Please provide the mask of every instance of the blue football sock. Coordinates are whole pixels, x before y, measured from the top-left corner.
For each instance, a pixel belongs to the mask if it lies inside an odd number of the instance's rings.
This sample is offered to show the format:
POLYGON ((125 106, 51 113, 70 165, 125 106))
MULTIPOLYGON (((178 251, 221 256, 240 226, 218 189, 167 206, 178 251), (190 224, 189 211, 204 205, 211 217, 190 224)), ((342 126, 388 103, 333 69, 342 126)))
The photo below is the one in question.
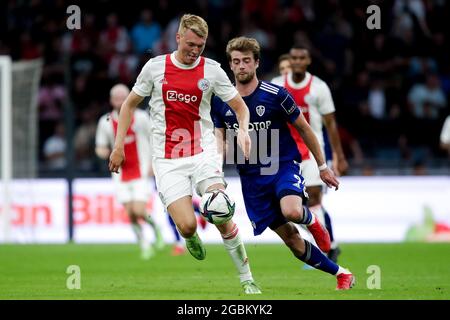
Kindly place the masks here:
POLYGON ((332 243, 334 240, 333 232, 330 215, 328 213, 322 205, 322 209, 324 214, 325 226, 330 236, 330 239, 332 243))
POLYGON ((308 225, 311 223, 313 216, 313 215, 307 206, 303 206, 303 215, 302 219, 299 222, 299 224, 303 224, 308 225))
POLYGON ((303 240, 305 244, 305 253, 300 257, 300 261, 301 260, 315 268, 334 275, 338 272, 339 266, 332 261, 325 255, 315 246, 306 240, 303 240))

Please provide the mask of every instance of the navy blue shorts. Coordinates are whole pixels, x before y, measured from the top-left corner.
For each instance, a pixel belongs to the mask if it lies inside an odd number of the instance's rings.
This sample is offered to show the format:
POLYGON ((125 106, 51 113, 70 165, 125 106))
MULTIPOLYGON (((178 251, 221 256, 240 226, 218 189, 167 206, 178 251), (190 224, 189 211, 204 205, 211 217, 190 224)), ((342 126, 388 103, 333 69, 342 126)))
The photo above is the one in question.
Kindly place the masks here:
POLYGON ((287 222, 281 212, 280 203, 281 198, 288 195, 296 195, 301 196, 305 204, 307 197, 304 180, 300 173, 300 164, 295 161, 281 163, 277 174, 273 175, 248 175, 240 174, 243 196, 247 213, 254 230, 254 235, 260 235, 268 226, 273 230, 287 222))

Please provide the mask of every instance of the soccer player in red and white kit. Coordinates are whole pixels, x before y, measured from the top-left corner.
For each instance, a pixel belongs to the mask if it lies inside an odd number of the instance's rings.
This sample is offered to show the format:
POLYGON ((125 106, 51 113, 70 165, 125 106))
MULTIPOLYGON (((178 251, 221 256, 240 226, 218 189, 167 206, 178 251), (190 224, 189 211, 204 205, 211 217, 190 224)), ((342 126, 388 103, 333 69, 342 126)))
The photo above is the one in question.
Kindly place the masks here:
MULTIPOLYGON (((122 203, 130 219, 131 225, 141 247, 141 257, 148 260, 154 253, 153 249, 145 238, 142 228, 139 221, 141 219, 148 223, 153 229, 155 233, 155 245, 156 249, 162 249, 164 246, 163 238, 159 228, 148 214, 146 210, 146 204, 151 194, 149 178, 151 167, 151 150, 149 137, 151 125, 150 118, 147 112, 136 108, 132 117, 131 125, 127 133, 124 149, 127 156, 127 161, 119 175, 113 174, 112 176, 115 186, 118 201, 122 203)), ((118 126, 118 121, 119 111, 122 104, 130 92, 129 88, 123 84, 116 84, 110 91, 110 103, 113 108, 113 111, 102 116, 99 120, 96 133, 95 150, 97 155, 102 159, 106 159, 110 156, 118 126)))
MULTIPOLYGON (((337 176, 341 175, 347 171, 348 165, 343 152, 337 128, 337 124, 335 118, 335 108, 330 90, 326 83, 318 77, 308 72, 307 69, 311 63, 311 59, 310 52, 306 46, 296 45, 290 49, 290 63, 292 71, 290 73, 275 78, 271 81, 278 85, 285 87, 292 96, 313 130, 324 152, 324 147, 323 124, 325 125, 328 135, 333 155, 333 170, 337 176)), ((324 170, 326 165, 319 169, 313 158, 311 153, 294 127, 290 126, 290 130, 296 142, 302 157, 301 169, 303 177, 305 178, 306 190, 309 196, 308 205, 312 212, 316 214, 323 225, 327 226, 331 240, 331 249, 328 255, 335 262, 340 251, 334 238, 331 227, 331 222, 328 214, 322 205, 323 188, 324 184, 320 178, 319 170, 324 170)))
MULTIPOLYGON (((222 169, 222 160, 217 150, 213 124, 210 114, 210 101, 213 93, 228 103, 236 113, 239 123, 237 139, 245 157, 249 158, 251 143, 248 133, 249 121, 249 112, 243 100, 231 83, 226 74, 217 62, 201 56, 205 46, 208 34, 208 26, 204 19, 195 15, 186 14, 182 16, 176 38, 178 46, 177 51, 150 59, 143 68, 131 92, 121 107, 117 134, 114 149, 110 157, 110 170, 116 173, 125 162, 124 145, 126 132, 131 122, 133 112, 138 104, 147 96, 151 96, 150 109, 152 124, 153 167, 155 174, 157 186, 161 199, 185 240, 189 252, 198 260, 205 259, 206 251, 196 231, 197 223, 192 203, 192 190, 194 186, 198 194, 202 195, 207 191, 215 189, 226 189, 222 169)), ((257 294, 262 293, 254 282, 249 265, 247 255, 236 224, 232 220, 217 227, 222 236, 224 244, 238 270, 241 284, 246 294, 257 294)))

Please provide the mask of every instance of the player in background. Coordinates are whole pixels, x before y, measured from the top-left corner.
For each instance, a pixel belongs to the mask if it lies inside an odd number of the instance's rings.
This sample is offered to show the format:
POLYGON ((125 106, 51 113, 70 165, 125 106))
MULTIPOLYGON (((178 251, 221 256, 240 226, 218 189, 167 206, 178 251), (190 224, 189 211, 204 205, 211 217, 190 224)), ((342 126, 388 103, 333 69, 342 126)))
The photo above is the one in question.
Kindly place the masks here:
POLYGON ((292 70, 290 64, 290 55, 287 53, 279 56, 278 61, 278 68, 279 74, 283 76, 284 75, 288 74, 292 70))
MULTIPOLYGON (((337 244, 335 240, 332 226, 331 219, 327 211, 323 209, 323 222, 329 233, 332 244, 332 249, 328 252, 328 256, 332 261, 337 262, 338 255, 340 254, 340 249, 337 244)), ((285 76, 292 71, 290 63, 290 53, 279 55, 278 61, 278 65, 279 75, 270 81, 273 82, 279 81, 279 76, 285 76)), ((324 142, 324 153, 327 164, 328 165, 332 166, 332 162, 333 156, 326 128, 323 126, 322 131, 324 142)), ((304 268, 307 269, 313 269, 309 265, 305 265, 304 268)), ((326 194, 326 188, 322 191, 326 194)))
MULTIPOLYGON (((329 187, 338 188, 339 183, 334 174, 327 166, 318 141, 290 94, 282 87, 258 80, 256 73, 259 64, 260 46, 254 38, 239 37, 229 40, 226 51, 230 66, 235 78, 236 87, 250 110, 250 128, 255 134, 252 143, 255 152, 249 161, 236 164, 241 181, 244 200, 248 216, 254 229, 254 234, 259 235, 268 227, 278 234, 292 252, 296 258, 314 267, 337 277, 337 290, 350 289, 355 283, 354 277, 350 271, 341 267, 332 261, 320 251, 328 252, 330 248, 330 239, 328 233, 313 213, 303 204, 306 197, 304 190, 304 180, 300 172, 301 157, 288 127, 288 122, 292 124, 303 139, 315 158, 320 169, 320 179, 329 187), (319 248, 302 238, 294 223, 306 226, 313 236, 319 248), (267 155, 264 160, 262 155, 267 155)), ((228 152, 234 142, 229 139, 233 131, 239 129, 235 114, 228 104, 221 101, 218 97, 214 97, 212 105, 212 114, 216 128, 215 131, 219 150, 224 150, 224 141, 228 142, 228 152)), ((232 158, 237 156, 233 151, 232 158)))
POLYGON ((448 116, 447 116, 445 121, 441 130, 440 139, 440 146, 442 149, 442 150, 446 151, 449 157, 450 157, 450 115, 448 116))
MULTIPOLYGON (((125 137, 134 111, 145 96, 150 96, 152 125, 153 166, 158 191, 162 202, 170 214, 186 243, 186 247, 194 258, 202 261, 206 256, 206 251, 196 231, 197 223, 192 203, 192 187, 196 188, 197 193, 201 196, 207 191, 218 189, 225 190, 226 185, 222 170, 222 160, 217 151, 213 124, 210 113, 210 101, 213 93, 229 103, 237 115, 239 121, 238 142, 246 157, 249 157, 251 142, 248 133, 248 110, 243 100, 231 83, 226 74, 217 62, 201 56, 205 46, 208 34, 208 25, 200 16, 186 14, 182 16, 176 38, 178 46, 177 51, 150 59, 143 68, 131 92, 123 104, 120 112, 118 129, 114 149, 110 157, 110 170, 117 173, 122 165, 127 165, 124 152, 125 137)), ((231 220, 224 224, 216 226, 222 237, 224 245, 238 271, 241 284, 246 294, 257 294, 262 293, 254 282, 245 249, 236 224, 231 220)))
MULTIPOLYGON (((325 148, 323 125, 325 125, 329 140, 332 152, 332 166, 333 170, 338 177, 343 174, 348 170, 348 165, 343 152, 337 128, 337 124, 335 118, 335 108, 330 90, 326 83, 316 76, 309 73, 307 69, 311 63, 310 51, 304 46, 299 45, 291 48, 290 53, 291 72, 285 75, 274 78, 271 82, 284 87, 290 92, 316 136, 324 153, 324 146, 325 148)), ((290 130, 297 144, 297 146, 302 156, 302 173, 305 179, 307 192, 309 197, 308 204, 311 210, 318 216, 322 223, 326 226, 331 238, 332 243, 330 252, 328 254, 333 261, 337 261, 340 250, 334 238, 330 216, 327 211, 322 205, 322 201, 324 184, 320 178, 319 171, 317 166, 303 140, 293 126, 290 126, 290 130)))
MULTIPOLYGON (((136 236, 141 248, 141 258, 148 259, 154 255, 154 249, 145 238, 140 221, 142 220, 149 224, 153 229, 155 234, 155 248, 160 249, 164 248, 164 242, 159 228, 148 214, 146 210, 146 205, 151 193, 149 177, 151 174, 151 149, 149 137, 151 123, 148 113, 140 109, 136 109, 131 120, 132 124, 127 132, 127 140, 124 149, 128 160, 126 164, 118 175, 113 174, 112 178, 114 182, 118 201, 124 206, 126 212, 129 216, 132 228, 136 236)), ((95 149, 97 156, 103 159, 108 159, 111 153, 117 131, 119 112, 122 104, 128 95, 130 91, 124 84, 116 84, 110 91, 110 101, 113 111, 102 116, 99 120, 96 133, 95 149)))

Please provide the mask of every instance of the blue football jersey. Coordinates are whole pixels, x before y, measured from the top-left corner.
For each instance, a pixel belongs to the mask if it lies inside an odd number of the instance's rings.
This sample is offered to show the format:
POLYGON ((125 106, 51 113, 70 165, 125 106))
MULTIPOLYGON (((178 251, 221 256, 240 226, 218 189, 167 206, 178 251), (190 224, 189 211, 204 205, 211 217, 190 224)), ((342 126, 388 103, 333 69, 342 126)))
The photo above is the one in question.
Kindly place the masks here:
POLYGON ((259 172, 262 167, 268 167, 272 166, 276 163, 295 160, 301 163, 301 157, 299 153, 295 142, 290 133, 287 122, 293 123, 301 115, 300 111, 292 97, 285 88, 264 81, 260 81, 255 91, 250 95, 243 98, 249 109, 250 115, 249 128, 249 132, 252 142, 252 149, 249 161, 243 161, 239 158, 238 153, 242 154, 240 149, 236 145, 236 139, 230 142, 230 137, 235 137, 239 126, 234 111, 225 103, 217 97, 214 97, 211 104, 211 115, 216 128, 225 128, 227 138, 229 145, 229 151, 234 151, 233 157, 233 162, 237 164, 237 168, 240 174, 253 174, 259 172))

